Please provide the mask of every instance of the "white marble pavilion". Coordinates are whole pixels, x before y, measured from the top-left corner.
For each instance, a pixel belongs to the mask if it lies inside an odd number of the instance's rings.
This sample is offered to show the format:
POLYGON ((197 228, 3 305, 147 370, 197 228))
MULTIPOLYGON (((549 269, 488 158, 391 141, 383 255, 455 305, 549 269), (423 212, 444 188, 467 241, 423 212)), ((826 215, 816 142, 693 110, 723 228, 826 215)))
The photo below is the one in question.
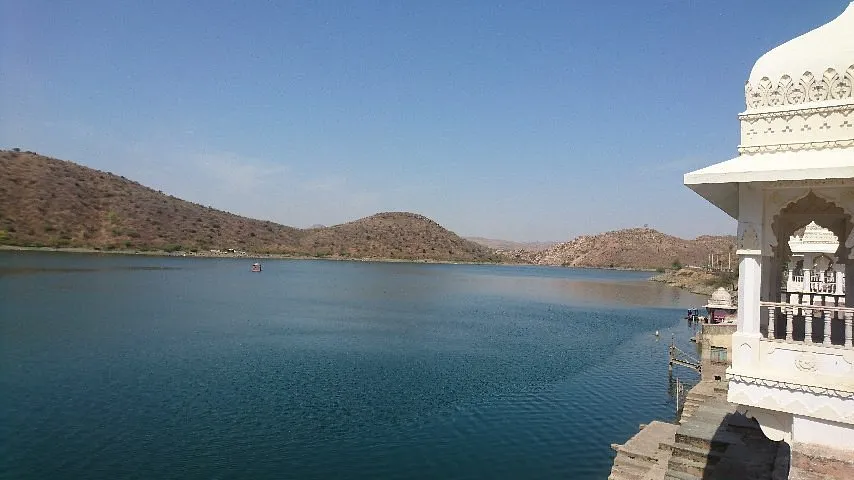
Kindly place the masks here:
POLYGON ((844 295, 852 290, 853 275, 844 276, 854 263, 854 46, 854 2, 839 17, 766 53, 756 63, 745 86, 746 110, 740 114, 741 138, 737 157, 685 175, 685 184, 738 221, 739 280, 737 333, 733 334, 733 364, 727 371, 729 402, 738 403, 746 414, 757 419, 767 437, 797 445, 854 450, 854 344, 852 338, 854 295, 844 295), (836 239, 816 251, 803 250, 804 238, 819 231, 827 240, 836 239), (802 262, 803 279, 796 285, 793 265, 788 270, 793 273, 790 286, 787 270, 792 259, 802 262), (814 278, 820 268, 825 275, 832 264, 834 290, 829 292, 829 277, 814 278), (794 234, 803 229, 804 234, 791 243, 794 234))
POLYGON ((835 256, 839 246, 838 237, 829 230, 813 222, 806 226, 802 235, 793 235, 788 242, 791 255, 786 270, 786 279, 783 298, 790 303, 803 303, 803 294, 822 295, 822 303, 844 304, 844 298, 828 298, 830 297, 845 297, 845 263, 839 263, 835 256))

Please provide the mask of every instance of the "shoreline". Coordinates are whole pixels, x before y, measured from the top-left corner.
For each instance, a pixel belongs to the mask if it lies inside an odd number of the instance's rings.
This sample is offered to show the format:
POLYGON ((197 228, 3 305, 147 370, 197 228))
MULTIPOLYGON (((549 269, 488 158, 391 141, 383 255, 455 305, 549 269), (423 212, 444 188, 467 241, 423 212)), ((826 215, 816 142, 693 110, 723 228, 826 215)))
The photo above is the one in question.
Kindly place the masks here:
MULTIPOLYGON (((641 268, 547 265, 528 263, 502 262, 482 262, 424 259, 410 259, 359 257, 295 255, 279 254, 239 253, 183 252, 150 251, 117 249, 107 250, 83 247, 41 247, 6 245, 0 245, 0 251, 15 251, 84 254, 137 256, 142 255, 156 257, 172 257, 210 259, 226 258, 231 259, 248 259, 316 260, 392 263, 439 264, 522 266, 558 268, 588 270, 599 270, 637 272, 656 273, 655 269, 641 268)), ((654 280, 654 276, 648 280, 654 280)))
POLYGON ((15 251, 61 253, 80 254, 110 255, 166 257, 212 259, 244 259, 248 260, 257 259, 306 260, 347 261, 390 263, 458 264, 479 265, 528 265, 522 264, 499 262, 478 262, 428 259, 409 259, 337 256, 330 255, 326 256, 292 255, 283 254, 239 253, 183 252, 150 251, 117 249, 107 250, 100 250, 92 248, 78 247, 61 248, 57 247, 39 247, 0 245, 0 251, 15 251))
POLYGON ((678 270, 669 270, 654 276, 649 279, 651 281, 662 283, 672 287, 678 288, 695 294, 709 296, 719 287, 723 287, 731 292, 735 291, 735 287, 737 283, 737 274, 733 272, 713 272, 691 267, 685 267, 678 270))

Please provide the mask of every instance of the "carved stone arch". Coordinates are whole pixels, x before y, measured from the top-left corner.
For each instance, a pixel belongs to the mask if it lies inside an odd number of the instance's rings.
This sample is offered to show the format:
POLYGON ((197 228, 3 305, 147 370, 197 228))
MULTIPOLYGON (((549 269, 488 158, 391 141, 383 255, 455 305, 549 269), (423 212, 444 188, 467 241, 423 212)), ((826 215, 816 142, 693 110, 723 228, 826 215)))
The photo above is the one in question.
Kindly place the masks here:
POLYGON ((840 240, 840 245, 836 255, 838 259, 848 258, 851 245, 846 245, 854 227, 850 213, 834 202, 834 200, 814 191, 810 190, 806 195, 789 203, 774 216, 771 225, 773 234, 778 240, 774 254, 777 258, 786 259, 790 257, 791 253, 788 243, 788 238, 796 231, 813 221, 817 224, 832 231, 840 240))

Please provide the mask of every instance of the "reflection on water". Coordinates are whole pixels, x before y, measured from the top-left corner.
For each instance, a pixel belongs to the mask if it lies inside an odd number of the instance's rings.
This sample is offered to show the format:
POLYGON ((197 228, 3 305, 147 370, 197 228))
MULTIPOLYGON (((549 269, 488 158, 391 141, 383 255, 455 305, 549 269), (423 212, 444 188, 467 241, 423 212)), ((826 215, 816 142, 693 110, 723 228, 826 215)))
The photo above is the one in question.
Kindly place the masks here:
POLYGON ((620 283, 606 282, 586 282, 566 281, 556 286, 562 291, 570 295, 574 298, 600 304, 612 304, 616 302, 629 306, 677 306, 686 307, 695 305, 698 300, 697 296, 665 285, 661 283, 649 281, 631 283, 627 282, 620 283))
MULTIPOLYGON (((596 305, 614 307, 648 306, 653 307, 667 306, 688 308, 700 304, 704 298, 688 292, 670 287, 662 283, 647 280, 650 275, 636 272, 604 272, 612 275, 610 280, 597 278, 591 279, 576 278, 572 269, 567 269, 568 278, 553 276, 544 278, 530 277, 518 277, 495 275, 479 275, 468 279, 478 291, 495 295, 523 297, 532 300, 579 305, 596 305)), ((452 281, 447 287, 454 288, 452 281)))

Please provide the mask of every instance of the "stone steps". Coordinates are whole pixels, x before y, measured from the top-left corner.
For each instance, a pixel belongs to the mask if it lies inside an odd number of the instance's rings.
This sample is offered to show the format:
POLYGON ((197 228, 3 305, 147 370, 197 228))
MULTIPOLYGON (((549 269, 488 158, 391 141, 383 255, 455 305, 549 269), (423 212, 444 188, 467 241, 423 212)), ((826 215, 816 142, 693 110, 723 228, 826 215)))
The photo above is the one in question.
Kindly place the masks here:
POLYGON ((700 449, 723 451, 731 445, 741 443, 739 436, 731 432, 724 431, 720 432, 717 431, 710 433, 701 428, 695 428, 676 433, 676 442, 700 449))
MULTIPOLYGON (((617 453, 610 479, 615 480, 709 480, 718 479, 771 480, 775 465, 777 444, 764 437, 756 422, 736 412, 736 406, 726 401, 726 390, 719 383, 701 382, 687 394, 679 424, 644 432, 645 428, 624 445, 613 445, 617 453)), ((773 480, 784 480, 774 476, 773 480)))
POLYGON ((619 479, 642 479, 645 475, 652 467, 655 462, 651 462, 618 455, 615 459, 610 478, 619 479))
POLYGON ((668 423, 655 421, 647 425, 642 425, 640 431, 623 445, 613 444, 612 448, 617 452, 609 479, 614 480, 657 480, 662 478, 670 457, 671 451, 659 448, 662 442, 671 441, 678 426, 668 423))
POLYGON ((704 477, 700 477, 686 473, 682 472, 668 471, 665 474, 663 478, 666 480, 702 480, 704 477))
POLYGON ((674 442, 669 447, 671 451, 666 478, 683 480, 704 479, 713 478, 718 465, 725 457, 729 448, 734 445, 743 445, 745 435, 751 435, 755 430, 750 422, 744 420, 736 412, 736 406, 727 402, 724 389, 714 388, 709 384, 700 384, 687 395, 679 426, 674 436, 674 442))
POLYGON ((672 447, 672 455, 671 459, 678 458, 686 458, 690 460, 701 462, 705 462, 711 465, 717 464, 720 460, 724 452, 698 448, 683 444, 677 444, 672 447))
POLYGON ((671 457, 668 467, 668 472, 678 472, 685 473, 696 476, 696 477, 705 478, 714 467, 709 465, 704 461, 697 461, 686 458, 678 457, 671 457))

